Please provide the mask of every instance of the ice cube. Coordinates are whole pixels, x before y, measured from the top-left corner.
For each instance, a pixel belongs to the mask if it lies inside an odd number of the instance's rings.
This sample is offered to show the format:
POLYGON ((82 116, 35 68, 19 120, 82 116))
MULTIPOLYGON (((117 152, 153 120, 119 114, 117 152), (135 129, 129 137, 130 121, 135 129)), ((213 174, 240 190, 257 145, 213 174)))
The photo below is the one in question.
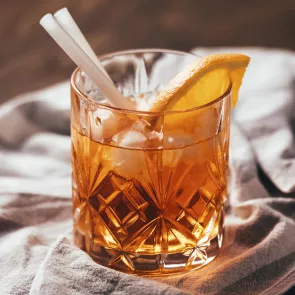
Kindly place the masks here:
POLYGON ((142 133, 138 131, 134 130, 125 130, 113 136, 113 142, 117 145, 121 147, 130 148, 140 148, 144 147, 145 142, 147 141, 147 137, 142 133))
POLYGON ((109 101, 107 99, 99 89, 95 88, 96 89, 92 89, 87 93, 89 98, 89 99, 104 105, 109 105, 109 101))
POLYGON ((111 169, 120 175, 128 179, 133 178, 143 173, 143 170, 145 166, 145 162, 144 151, 142 151, 148 139, 143 133, 130 129, 124 130, 114 136, 113 135, 112 144, 113 145, 109 150, 109 158, 111 169))
POLYGON ((90 115, 91 121, 91 135, 90 135, 92 139, 98 142, 106 142, 114 136, 120 129, 120 122, 116 116, 111 110, 105 109, 97 109, 90 115))
POLYGON ((206 154, 208 147, 207 142, 199 142, 198 137, 194 134, 190 133, 186 133, 180 130, 176 130, 167 132, 164 133, 164 147, 167 151, 164 153, 163 164, 165 166, 173 167, 178 161, 189 162, 196 162, 202 161, 206 158, 206 154), (168 153, 167 148, 169 151, 168 153))
POLYGON ((147 120, 142 119, 140 120, 139 120, 132 125, 132 130, 138 131, 139 132, 144 133, 148 132, 149 129, 150 131, 151 125, 147 120))
POLYGON ((165 135, 171 132, 178 132, 184 135, 191 134, 195 137, 195 142, 198 142, 206 140, 212 137, 217 134, 220 122, 220 112, 216 108, 212 106, 205 109, 201 109, 188 112, 172 114, 169 115, 164 118, 165 122, 165 127, 164 131, 165 135))
POLYGON ((138 121, 132 126, 132 130, 135 130, 144 133, 148 140, 145 146, 148 148, 153 148, 157 149, 163 146, 163 132, 161 124, 155 124, 155 120, 151 120, 147 121, 147 120, 142 119, 138 121))
POLYGON ((148 111, 150 110, 153 103, 156 99, 158 94, 160 94, 156 91, 152 91, 154 92, 147 92, 139 94, 131 95, 129 93, 129 97, 128 99, 136 106, 136 110, 139 111, 148 111))

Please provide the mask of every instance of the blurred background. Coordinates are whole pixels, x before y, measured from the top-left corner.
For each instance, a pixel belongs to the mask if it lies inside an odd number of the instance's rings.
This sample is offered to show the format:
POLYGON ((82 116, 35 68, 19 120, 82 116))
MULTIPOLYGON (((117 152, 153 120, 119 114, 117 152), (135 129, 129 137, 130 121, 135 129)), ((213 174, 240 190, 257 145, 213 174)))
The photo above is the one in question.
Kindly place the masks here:
POLYGON ((183 50, 187 51, 197 46, 260 46, 295 50, 295 0, 289 0, 178 0, 32 0, 0 0, 0 103, 24 92, 38 89, 69 78, 75 66, 71 61, 40 26, 39 21, 42 16, 48 12, 53 13, 66 5, 98 55, 117 50, 134 48, 157 47, 183 50))

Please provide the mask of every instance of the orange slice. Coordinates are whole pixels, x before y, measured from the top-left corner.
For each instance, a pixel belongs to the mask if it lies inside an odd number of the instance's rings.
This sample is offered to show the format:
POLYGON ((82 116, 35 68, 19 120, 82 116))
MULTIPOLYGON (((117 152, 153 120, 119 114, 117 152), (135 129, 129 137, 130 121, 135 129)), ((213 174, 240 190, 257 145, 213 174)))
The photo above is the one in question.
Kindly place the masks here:
POLYGON ((224 94, 231 84, 232 105, 235 106, 238 99, 238 94, 245 71, 249 63, 250 59, 248 56, 241 54, 213 54, 198 59, 187 68, 176 76, 169 84, 167 88, 160 93, 150 110, 152 111, 175 110, 182 110, 196 107, 210 103, 224 94))

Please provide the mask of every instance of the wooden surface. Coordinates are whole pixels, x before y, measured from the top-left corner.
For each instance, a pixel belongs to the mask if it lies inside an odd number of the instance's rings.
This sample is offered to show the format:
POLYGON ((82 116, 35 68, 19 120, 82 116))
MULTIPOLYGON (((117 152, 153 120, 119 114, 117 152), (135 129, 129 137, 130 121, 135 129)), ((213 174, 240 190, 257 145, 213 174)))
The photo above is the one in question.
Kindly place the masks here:
POLYGON ((69 9, 97 53, 101 54, 116 50, 133 48, 158 47, 184 50, 188 50, 196 46, 264 46, 290 49, 295 50, 295 0, 201 0, 64 0, 0 0, 0 103, 14 96, 23 92, 42 88, 69 77, 71 72, 75 68, 73 64, 39 25, 39 19, 48 12, 52 13, 65 6, 69 9))

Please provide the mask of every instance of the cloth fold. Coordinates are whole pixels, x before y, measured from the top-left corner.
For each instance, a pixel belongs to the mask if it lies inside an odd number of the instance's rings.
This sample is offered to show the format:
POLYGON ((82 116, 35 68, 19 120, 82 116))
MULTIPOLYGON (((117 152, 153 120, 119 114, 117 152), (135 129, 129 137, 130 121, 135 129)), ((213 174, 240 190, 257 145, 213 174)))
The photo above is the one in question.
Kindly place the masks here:
POLYGON ((193 51, 200 55, 221 51, 244 52, 252 57, 241 91, 239 103, 233 114, 231 131, 229 193, 225 235, 222 253, 212 262, 205 267, 182 275, 150 278, 144 278, 128 275, 100 266, 72 243, 71 188, 69 98, 69 80, 44 90, 23 95, 0 107, 0 294, 190 294, 283 294, 295 284, 295 156, 294 134, 295 68, 295 54, 287 51, 244 48, 198 48, 193 51))
POLYGON ((129 294, 144 294, 142 295, 157 294, 161 295, 168 294, 188 294, 170 286, 161 283, 151 284, 149 280, 143 279, 138 280, 135 276, 126 275, 99 265, 95 264, 87 254, 83 253, 68 240, 65 238, 60 238, 55 244, 46 256, 35 277, 31 285, 30 295, 39 294, 129 294))

